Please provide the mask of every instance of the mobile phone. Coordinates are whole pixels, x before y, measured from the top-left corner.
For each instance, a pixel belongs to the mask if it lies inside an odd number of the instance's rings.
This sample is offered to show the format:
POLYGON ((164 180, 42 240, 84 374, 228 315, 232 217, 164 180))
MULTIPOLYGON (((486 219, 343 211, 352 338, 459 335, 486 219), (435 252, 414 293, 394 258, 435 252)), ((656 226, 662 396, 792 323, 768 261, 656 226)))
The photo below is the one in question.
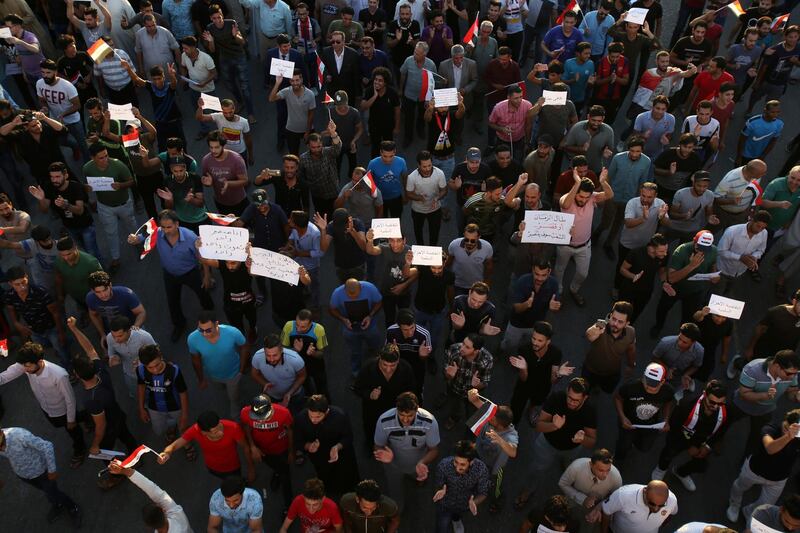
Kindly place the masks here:
POLYGON ((596 327, 603 329, 605 328, 607 324, 607 320, 603 319, 597 319, 595 326, 596 327))

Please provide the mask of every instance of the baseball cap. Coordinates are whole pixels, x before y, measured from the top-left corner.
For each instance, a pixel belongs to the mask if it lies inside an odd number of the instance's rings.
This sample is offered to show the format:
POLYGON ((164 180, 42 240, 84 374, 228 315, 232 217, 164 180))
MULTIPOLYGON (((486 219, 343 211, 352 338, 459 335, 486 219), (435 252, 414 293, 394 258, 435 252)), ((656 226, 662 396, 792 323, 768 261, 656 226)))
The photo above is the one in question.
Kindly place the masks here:
POLYGON ((251 199, 253 203, 257 206, 263 205, 269 201, 268 193, 263 189, 255 189, 251 195, 251 199))
POLYGON ((249 415, 252 420, 265 420, 271 417, 274 411, 272 406, 271 399, 266 395, 262 394, 253 398, 249 415))
POLYGON ((466 157, 467 160, 472 162, 481 161, 482 157, 480 149, 476 147, 472 147, 467 150, 466 157))
POLYGON ((545 144, 552 147, 554 143, 552 136, 548 134, 541 134, 537 139, 537 144, 545 144))
POLYGON ((701 230, 695 235, 694 240, 697 247, 700 251, 705 251, 710 250, 714 242, 714 238, 712 233, 705 230, 701 230))
POLYGON ((664 380, 666 375, 665 368, 661 364, 655 363, 651 363, 647 365, 644 373, 644 377, 648 386, 655 387, 661 384, 664 380))
POLYGON ((342 90, 340 90, 335 93, 334 97, 334 101, 336 105, 344 104, 348 104, 348 96, 346 92, 342 90))

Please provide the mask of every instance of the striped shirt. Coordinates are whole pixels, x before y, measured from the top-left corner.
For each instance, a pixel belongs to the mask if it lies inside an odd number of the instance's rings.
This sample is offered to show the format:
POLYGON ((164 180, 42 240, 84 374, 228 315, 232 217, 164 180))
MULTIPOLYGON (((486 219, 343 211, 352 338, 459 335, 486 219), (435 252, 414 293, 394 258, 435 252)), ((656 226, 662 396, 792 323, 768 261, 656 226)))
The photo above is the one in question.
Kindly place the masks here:
POLYGON ((183 376, 178 365, 167 361, 164 371, 159 374, 152 374, 140 363, 137 368, 137 384, 145 386, 145 404, 148 409, 160 412, 169 412, 181 410, 180 394, 186 392, 187 388, 183 376))
POLYGON ((392 464, 401 471, 409 474, 415 472, 415 465, 422 459, 429 449, 437 447, 440 441, 440 437, 438 423, 432 413, 420 407, 413 421, 407 426, 403 426, 400 422, 397 415, 397 409, 393 408, 381 415, 375 429, 374 442, 378 447, 387 446, 392 450, 394 457, 392 464))
POLYGON ((115 91, 119 91, 129 84, 132 80, 129 74, 121 65, 120 59, 124 59, 134 69, 134 63, 123 49, 115 49, 113 55, 109 55, 101 63, 95 63, 94 72, 94 76, 101 76, 105 85, 115 91))
POLYGON ((5 437, 4 447, 0 451, 0 456, 7 457, 15 474, 19 477, 25 479, 34 479, 47 472, 56 473, 56 463, 53 444, 34 435, 26 429, 15 427, 1 429, 5 437))
POLYGON ((415 325, 415 330, 410 338, 405 338, 398 324, 393 324, 387 328, 386 335, 386 340, 387 344, 396 343, 399 349, 402 358, 408 360, 417 360, 419 357, 419 350, 421 345, 425 345, 432 346, 431 336, 429 331, 419 325, 415 325))

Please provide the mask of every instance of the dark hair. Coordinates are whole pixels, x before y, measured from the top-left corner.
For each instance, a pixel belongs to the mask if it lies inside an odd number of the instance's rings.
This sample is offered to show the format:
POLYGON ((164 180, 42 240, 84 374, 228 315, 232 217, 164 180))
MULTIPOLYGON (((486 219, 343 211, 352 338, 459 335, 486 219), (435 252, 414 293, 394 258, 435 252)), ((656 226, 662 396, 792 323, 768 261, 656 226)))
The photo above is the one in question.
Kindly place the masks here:
POLYGON ((464 233, 476 233, 480 235, 480 229, 478 225, 474 223, 470 223, 466 225, 464 229, 464 233))
POLYGON ((702 27, 703 28, 708 29, 708 23, 703 20, 698 20, 700 21, 695 22, 691 27, 692 30, 698 27, 702 27))
POLYGON ((264 348, 269 349, 282 346, 281 342, 280 337, 277 333, 270 333, 265 336, 264 341, 264 348))
POLYGON ((45 357, 44 349, 42 345, 34 342, 28 341, 19 348, 16 355, 16 363, 23 364, 30 363, 34 364, 45 357))
POLYGON ((417 154, 416 159, 417 162, 420 163, 424 161, 432 160, 432 153, 427 150, 422 150, 417 154))
POLYGON ((90 156, 94 157, 104 151, 107 151, 107 147, 103 144, 98 142, 93 144, 89 146, 89 150, 90 156))
POLYGON ((496 146, 495 150, 495 154, 497 154, 503 152, 511 152, 511 148, 509 144, 504 143, 500 143, 496 146))
POLYGON ((218 13, 222 15, 222 10, 220 6, 220 5, 215 3, 209 6, 208 9, 209 16, 213 15, 218 13))
POLYGON ((238 476, 230 476, 225 478, 222 482, 220 490, 223 497, 228 498, 244 492, 246 486, 243 477, 236 475, 238 476))
POLYGON ((709 172, 701 170, 697 170, 699 171, 694 172, 691 178, 693 182, 700 181, 710 181, 710 176, 709 172))
POLYGON ((3 20, 5 22, 9 22, 12 24, 17 25, 21 25, 25 22, 24 21, 19 15, 15 14, 10 14, 6 16, 5 16, 3 20))
MULTIPOLYGON (((744 31, 743 37, 745 38, 749 35, 753 35, 760 36, 757 26, 751 26, 744 31)), ((760 23, 760 18, 757 22, 757 25, 760 23)))
POLYGON ((576 54, 580 53, 587 49, 591 49, 592 45, 590 43, 586 42, 579 42, 576 46, 576 50, 575 48, 576 54))
POLYGON ((149 502, 142 507, 142 517, 146 526, 151 529, 157 529, 165 527, 168 523, 164 510, 156 504, 152 502, 149 502))
POLYGON ((169 137, 166 142, 166 149, 177 149, 182 150, 186 147, 182 139, 178 137, 169 137))
POLYGON ((382 495, 380 487, 377 482, 371 479, 365 479, 358 483, 355 489, 356 496, 360 499, 372 502, 376 502, 380 501, 382 495))
POLYGON ((752 216, 752 221, 764 223, 769 224, 772 219, 772 215, 768 211, 764 210, 756 211, 752 216))
POLYGON ((716 56, 711 59, 711 61, 714 61, 718 68, 725 69, 727 66, 727 61, 725 57, 721 56, 716 56))
POLYGON ((562 20, 566 19, 567 18, 572 18, 577 20, 577 14, 574 10, 569 10, 562 14, 562 20))
POLYGON ((210 322, 214 323, 218 322, 218 318, 214 310, 202 310, 198 315, 198 320, 197 318, 198 323, 205 323, 210 322))
POLYGON ((56 247, 58 251, 66 251, 75 249, 76 246, 74 240, 69 236, 64 236, 59 239, 56 243, 56 247))
POLYGON ((296 210, 291 212, 290 217, 291 222, 295 225, 301 228, 307 228, 309 223, 309 216, 307 212, 302 210, 296 210))
POLYGON ((52 236, 51 231, 48 226, 42 225, 37 225, 32 228, 31 233, 31 237, 36 241, 43 241, 48 239, 52 236))
POLYGON ((289 37, 284 33, 280 33, 276 38, 276 44, 279 45, 287 44, 291 43, 291 41, 289 37))
MULTIPOLYGON (((372 80, 374 81, 375 77, 379 75, 382 76, 387 85, 391 85, 392 81, 392 75, 389 69, 385 67, 376 67, 372 72, 372 80)), ((381 149, 384 149, 382 144, 390 142, 394 145, 394 141, 385 140, 381 142, 381 149)))
MULTIPOLYGON (((564 70, 563 63, 557 60, 552 60, 548 65, 548 71, 547 69, 548 74, 563 74, 564 70)), ((552 90, 559 90, 554 87, 553 85, 552 90)))
POLYGON ((192 47, 197 47, 198 45, 198 41, 196 37, 192 35, 188 35, 190 36, 183 37, 179 42, 184 45, 192 47))
POLYGON ((12 204, 12 202, 11 200, 6 193, 0 193, 0 203, 7 203, 12 204))
POLYGON ((53 70, 57 70, 57 66, 56 62, 51 59, 45 59, 41 61, 39 65, 41 69, 53 70))
POLYGON ((481 350, 484 346, 485 342, 484 338, 478 333, 469 333, 464 340, 468 340, 473 344, 473 349, 477 350, 481 350))
POLYGON ((533 265, 533 269, 544 270, 548 270, 552 269, 552 265, 549 259, 543 257, 539 257, 534 260, 533 265))
POLYGON ((164 75, 164 68, 159 65, 153 65, 149 70, 149 74, 152 78, 154 76, 158 76, 163 77, 164 75))
POLYGON ((679 329, 679 334, 681 334, 693 341, 699 341, 701 337, 701 333, 699 327, 694 322, 688 322, 681 325, 679 329))
POLYGON ((419 403, 416 395, 412 392, 406 391, 397 396, 396 402, 396 406, 397 412, 403 412, 416 411, 419 407, 419 403))
POLYGON ((537 333, 543 335, 549 339, 552 338, 554 331, 553 326, 549 322, 545 321, 536 321, 533 326, 533 333, 537 333))
POLYGON ((507 96, 510 96, 514 94, 523 93, 523 91, 521 87, 517 84, 513 84, 508 87, 507 92, 507 96))
POLYGON ((307 411, 322 413, 327 412, 330 406, 329 402, 326 396, 321 394, 315 394, 308 397, 306 404, 307 411))
POLYGON ((216 412, 212 411, 204 411, 198 416, 197 421, 198 426, 200 430, 204 431, 208 431, 214 428, 219 425, 220 421, 220 417, 216 412))
POLYGON ((111 279, 108 273, 102 270, 93 272, 88 276, 88 284, 91 289, 102 287, 107 287, 111 285, 111 279))
POLYGON ((777 363, 782 370, 792 369, 790 368, 800 369, 800 360, 794 350, 789 349, 785 349, 777 352, 772 358, 775 363, 777 363))
POLYGON ((608 449, 602 448, 594 451, 592 454, 590 459, 592 463, 599 462, 606 464, 613 464, 613 455, 608 449))
POLYGON ((713 109, 713 103, 709 100, 703 100, 698 103, 697 108, 698 109, 713 109))
POLYGON ((651 237, 647 244, 647 246, 657 247, 658 246, 668 245, 668 241, 666 237, 660 233, 654 233, 651 237))
POLYGON ((601 105, 592 105, 589 110, 587 116, 592 117, 600 116, 604 117, 606 116, 606 112, 605 108, 601 105))
POLYGON ((575 168, 581 166, 588 166, 588 161, 585 155, 576 155, 576 156, 572 158, 571 164, 572 168, 575 168))
POLYGON ((707 384, 704 390, 708 394, 714 395, 714 396, 722 398, 727 396, 727 387, 723 383, 716 379, 711 379, 707 384))
POLYGON ((509 406, 505 405, 498 406, 494 419, 504 428, 510 426, 513 422, 513 414, 512 410, 509 406))
POLYGON ((640 136, 636 135, 632 135, 627 142, 627 148, 629 149, 633 147, 638 146, 643 149, 645 144, 644 139, 640 136))
POLYGON ((467 460, 471 461, 477 457, 477 453, 474 442, 467 440, 461 440, 456 443, 454 453, 455 456, 467 459, 467 460))
MULTIPOLYGON (((347 14, 355 16, 355 12, 352 7, 348 5, 340 9, 340 15, 344 15, 347 14)), ((434 14, 432 11, 430 19, 431 18, 433 18, 434 14)))
POLYGON ((139 348, 138 355, 139 361, 142 365, 146 366, 153 361, 163 357, 163 354, 158 344, 149 344, 143 346, 139 348))
POLYGON ((626 319, 630 319, 634 311, 633 305, 629 302, 625 301, 618 301, 613 304, 611 312, 617 312, 626 315, 626 319))
POLYGON ((658 103, 665 104, 668 108, 670 104, 669 98, 662 94, 657 96, 653 99, 652 106, 654 106, 658 103))
POLYGON ((719 90, 717 94, 720 94, 729 91, 733 90, 735 94, 737 91, 737 85, 734 83, 730 82, 726 82, 721 85, 719 90))
POLYGON ((492 191, 503 188, 503 183, 498 177, 492 176, 485 180, 485 191, 492 191))
POLYGON ((480 295, 488 295, 490 288, 485 282, 481 281, 477 281, 472 284, 468 292, 474 292, 480 295))
POLYGON ((159 223, 164 220, 168 220, 176 223, 180 223, 180 219, 175 211, 171 209, 162 209, 158 214, 158 221, 159 223))
POLYGON ((586 177, 581 179, 577 192, 584 192, 593 193, 595 189, 595 185, 591 179, 586 177))
MULTIPOLYGON (((792 494, 785 498, 783 502, 782 507, 792 518, 796 520, 800 520, 800 494, 792 494)), ((793 28, 797 28, 797 26, 793 26, 793 28)))
POLYGON ((18 280, 28 276, 24 268, 18 265, 16 265, 6 270, 6 280, 10 282, 18 280))
POLYGON ((396 319, 397 324, 407 326, 415 324, 415 316, 413 312, 409 309, 405 308, 406 309, 401 309, 397 312, 396 319))
POLYGON ((86 109, 94 109, 101 108, 102 110, 102 103, 100 99, 96 97, 91 97, 86 101, 85 106, 86 109))
POLYGON ((784 414, 784 421, 790 424, 795 424, 800 422, 800 409, 793 409, 784 414))
POLYGON ((512 51, 510 47, 506 46, 500 46, 498 50, 498 56, 503 56, 512 55, 512 51))
POLYGON ((296 318, 296 320, 309 320, 309 321, 313 320, 313 315, 310 309, 302 309, 297 313, 296 318))
POLYGON ((608 48, 608 52, 609 54, 614 53, 618 53, 623 54, 624 52, 624 47, 623 43, 619 42, 613 42, 609 44, 608 48))
POLYGON ((73 365, 75 373, 81 380, 86 381, 91 380, 96 374, 95 368, 93 363, 87 356, 79 356, 74 359, 73 365))
POLYGON ((325 486, 323 481, 317 478, 312 478, 305 481, 302 493, 304 497, 315 501, 322 500, 325 496, 325 486))
POLYGON ((694 134, 690 133, 683 133, 679 138, 679 144, 682 145, 695 144, 697 143, 697 139, 694 134))
POLYGON ((554 495, 545 501, 543 508, 543 516, 549 520, 551 526, 560 526, 568 524, 570 515, 570 509, 568 501, 565 496, 558 494, 559 495, 554 495))
POLYGON ((220 130, 213 130, 208 133, 206 137, 207 144, 210 145, 211 142, 217 142, 223 147, 227 144, 227 140, 224 136, 220 130))
POLYGON ((291 161, 299 165, 300 163, 300 159, 297 155, 293 154, 286 154, 282 156, 282 162, 291 161))
POLYGON ((388 140, 383 140, 380 144, 380 151, 384 151, 388 152, 392 151, 396 151, 396 144, 394 141, 388 140))
POLYGON ((378 350, 378 359, 385 362, 390 363, 394 363, 398 362, 400 357, 399 348, 394 344, 386 344, 378 350))
POLYGON ((589 391, 589 384, 585 378, 580 377, 572 378, 568 384, 568 389, 573 391, 584 395, 588 395, 589 391))

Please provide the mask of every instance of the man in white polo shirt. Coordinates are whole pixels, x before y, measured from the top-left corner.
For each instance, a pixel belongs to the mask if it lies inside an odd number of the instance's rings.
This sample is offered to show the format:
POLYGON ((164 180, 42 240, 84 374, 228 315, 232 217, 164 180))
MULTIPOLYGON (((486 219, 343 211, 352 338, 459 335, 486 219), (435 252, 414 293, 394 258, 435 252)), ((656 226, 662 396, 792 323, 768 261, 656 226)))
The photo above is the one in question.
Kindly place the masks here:
POLYGON ((646 485, 634 484, 624 485, 611 494, 602 504, 602 533, 608 533, 610 524, 613 533, 657 533, 661 525, 672 515, 678 512, 677 498, 663 481, 653 480, 646 485))

